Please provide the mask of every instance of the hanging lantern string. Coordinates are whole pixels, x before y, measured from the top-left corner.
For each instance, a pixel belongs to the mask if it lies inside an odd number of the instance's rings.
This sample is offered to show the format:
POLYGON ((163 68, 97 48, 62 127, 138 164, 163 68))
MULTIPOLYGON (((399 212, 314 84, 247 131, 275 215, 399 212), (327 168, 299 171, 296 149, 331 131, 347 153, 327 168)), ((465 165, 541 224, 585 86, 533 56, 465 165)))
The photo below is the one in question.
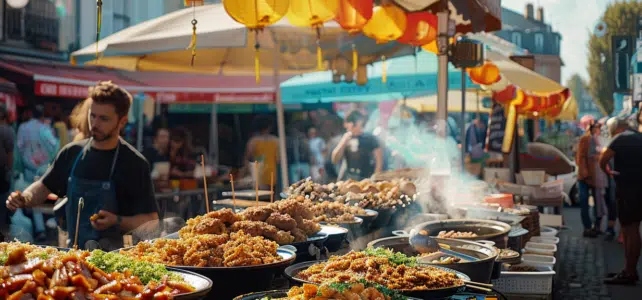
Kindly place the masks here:
POLYGON ((317 69, 319 70, 323 70, 323 55, 320 43, 321 32, 320 31, 320 26, 317 26, 316 29, 317 38, 316 42, 317 46, 317 69))
POLYGON ((254 60, 255 66, 255 80, 257 84, 260 83, 260 59, 259 55, 260 53, 259 34, 258 29, 254 29, 255 35, 255 46, 254 44, 255 52, 254 60))
POLYGON ((98 47, 98 43, 100 39, 101 26, 102 22, 102 0, 98 0, 96 1, 97 5, 97 13, 96 42, 95 53, 96 59, 98 59, 99 53, 98 47))
POLYGON ((190 43, 187 49, 191 49, 191 66, 193 67, 194 65, 196 53, 197 38, 196 31, 196 26, 198 22, 195 17, 195 10, 196 6, 192 1, 193 13, 193 20, 191 21, 192 27, 192 35, 190 43))
POLYGON ((352 44, 352 68, 353 72, 356 72, 358 68, 358 52, 355 44, 352 44))
POLYGON ((386 56, 384 55, 381 56, 382 64, 382 83, 386 83, 387 81, 387 71, 386 60, 386 56))

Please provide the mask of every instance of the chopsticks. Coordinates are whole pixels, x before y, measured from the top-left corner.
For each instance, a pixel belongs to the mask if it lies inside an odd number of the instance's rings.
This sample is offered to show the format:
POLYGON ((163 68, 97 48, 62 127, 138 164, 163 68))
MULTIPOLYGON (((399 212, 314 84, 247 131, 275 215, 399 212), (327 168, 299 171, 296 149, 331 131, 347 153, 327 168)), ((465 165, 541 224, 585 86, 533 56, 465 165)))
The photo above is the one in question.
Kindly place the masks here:
POLYGON ((465 286, 470 288, 487 292, 491 292, 493 291, 492 289, 493 285, 492 284, 488 284, 471 281, 465 280, 461 280, 464 282, 465 286))

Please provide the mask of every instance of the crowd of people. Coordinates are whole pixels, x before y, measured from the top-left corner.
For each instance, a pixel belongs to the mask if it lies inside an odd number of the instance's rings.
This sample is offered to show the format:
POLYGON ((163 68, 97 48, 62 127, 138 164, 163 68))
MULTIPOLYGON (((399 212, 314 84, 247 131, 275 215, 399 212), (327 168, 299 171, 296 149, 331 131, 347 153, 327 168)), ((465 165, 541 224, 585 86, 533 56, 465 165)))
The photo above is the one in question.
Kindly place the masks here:
POLYGON ((637 266, 642 248, 642 241, 639 228, 642 220, 642 187, 638 182, 642 175, 642 116, 639 110, 633 121, 622 118, 614 117, 605 122, 598 122, 589 116, 583 117, 580 122, 586 131, 579 141, 576 154, 576 161, 578 168, 578 176, 579 198, 581 209, 581 217, 584 228, 584 237, 595 238, 602 233, 604 215, 608 220, 606 227, 606 240, 614 239, 616 222, 620 223, 620 234, 619 241, 624 244, 625 266, 623 271, 615 274, 608 274, 605 284, 635 284, 639 279, 637 271, 637 266), (593 217, 591 219, 589 200, 590 195, 594 196, 593 217), (607 129, 610 137, 610 141, 602 133, 603 128, 607 129))

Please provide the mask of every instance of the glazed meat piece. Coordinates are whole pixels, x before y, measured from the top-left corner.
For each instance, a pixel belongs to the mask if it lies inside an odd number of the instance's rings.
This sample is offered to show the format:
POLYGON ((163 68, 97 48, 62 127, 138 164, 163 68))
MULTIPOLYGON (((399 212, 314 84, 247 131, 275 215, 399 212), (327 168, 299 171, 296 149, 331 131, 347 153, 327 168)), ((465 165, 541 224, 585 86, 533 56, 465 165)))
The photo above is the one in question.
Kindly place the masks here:
POLYGON ((291 231, 297 227, 297 222, 290 216, 285 214, 277 213, 273 213, 267 219, 266 223, 267 223, 276 227, 281 230, 287 231, 291 231))
POLYGON ((265 222, 272 213, 274 213, 274 209, 270 207, 264 206, 260 207, 252 207, 248 208, 245 210, 240 214, 243 218, 244 220, 253 221, 258 221, 265 222))

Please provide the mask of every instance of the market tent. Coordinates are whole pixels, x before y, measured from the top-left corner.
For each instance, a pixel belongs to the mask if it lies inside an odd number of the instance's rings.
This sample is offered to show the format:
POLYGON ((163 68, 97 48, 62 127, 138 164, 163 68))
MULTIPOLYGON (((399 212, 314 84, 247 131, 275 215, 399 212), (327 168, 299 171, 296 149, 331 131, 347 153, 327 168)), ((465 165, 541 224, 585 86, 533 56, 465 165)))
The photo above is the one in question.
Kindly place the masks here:
MULTIPOLYGON (((399 105, 403 105, 418 112, 437 112, 437 97, 435 93, 434 95, 415 97, 411 98, 399 103, 399 105)), ((466 112, 473 112, 488 113, 490 112, 490 108, 482 106, 480 102, 483 97, 476 91, 466 90, 466 102, 465 106, 466 112)), ((448 112, 462 112, 462 100, 461 91, 456 91, 450 90, 448 93, 448 112)))
MULTIPOLYGON (((437 94, 437 64, 435 55, 424 51, 420 51, 414 55, 389 59, 384 62, 377 62, 367 67, 368 81, 363 85, 359 85, 354 82, 350 83, 344 82, 332 83, 332 71, 310 73, 294 77, 281 84, 281 98, 284 103, 344 102, 376 102, 392 100, 398 100, 411 97, 437 94), (382 81, 385 73, 386 82, 382 81)), ((461 89, 460 71, 453 66, 449 64, 449 81, 450 89, 461 89)), ((477 87, 467 76, 467 88, 477 87)))

